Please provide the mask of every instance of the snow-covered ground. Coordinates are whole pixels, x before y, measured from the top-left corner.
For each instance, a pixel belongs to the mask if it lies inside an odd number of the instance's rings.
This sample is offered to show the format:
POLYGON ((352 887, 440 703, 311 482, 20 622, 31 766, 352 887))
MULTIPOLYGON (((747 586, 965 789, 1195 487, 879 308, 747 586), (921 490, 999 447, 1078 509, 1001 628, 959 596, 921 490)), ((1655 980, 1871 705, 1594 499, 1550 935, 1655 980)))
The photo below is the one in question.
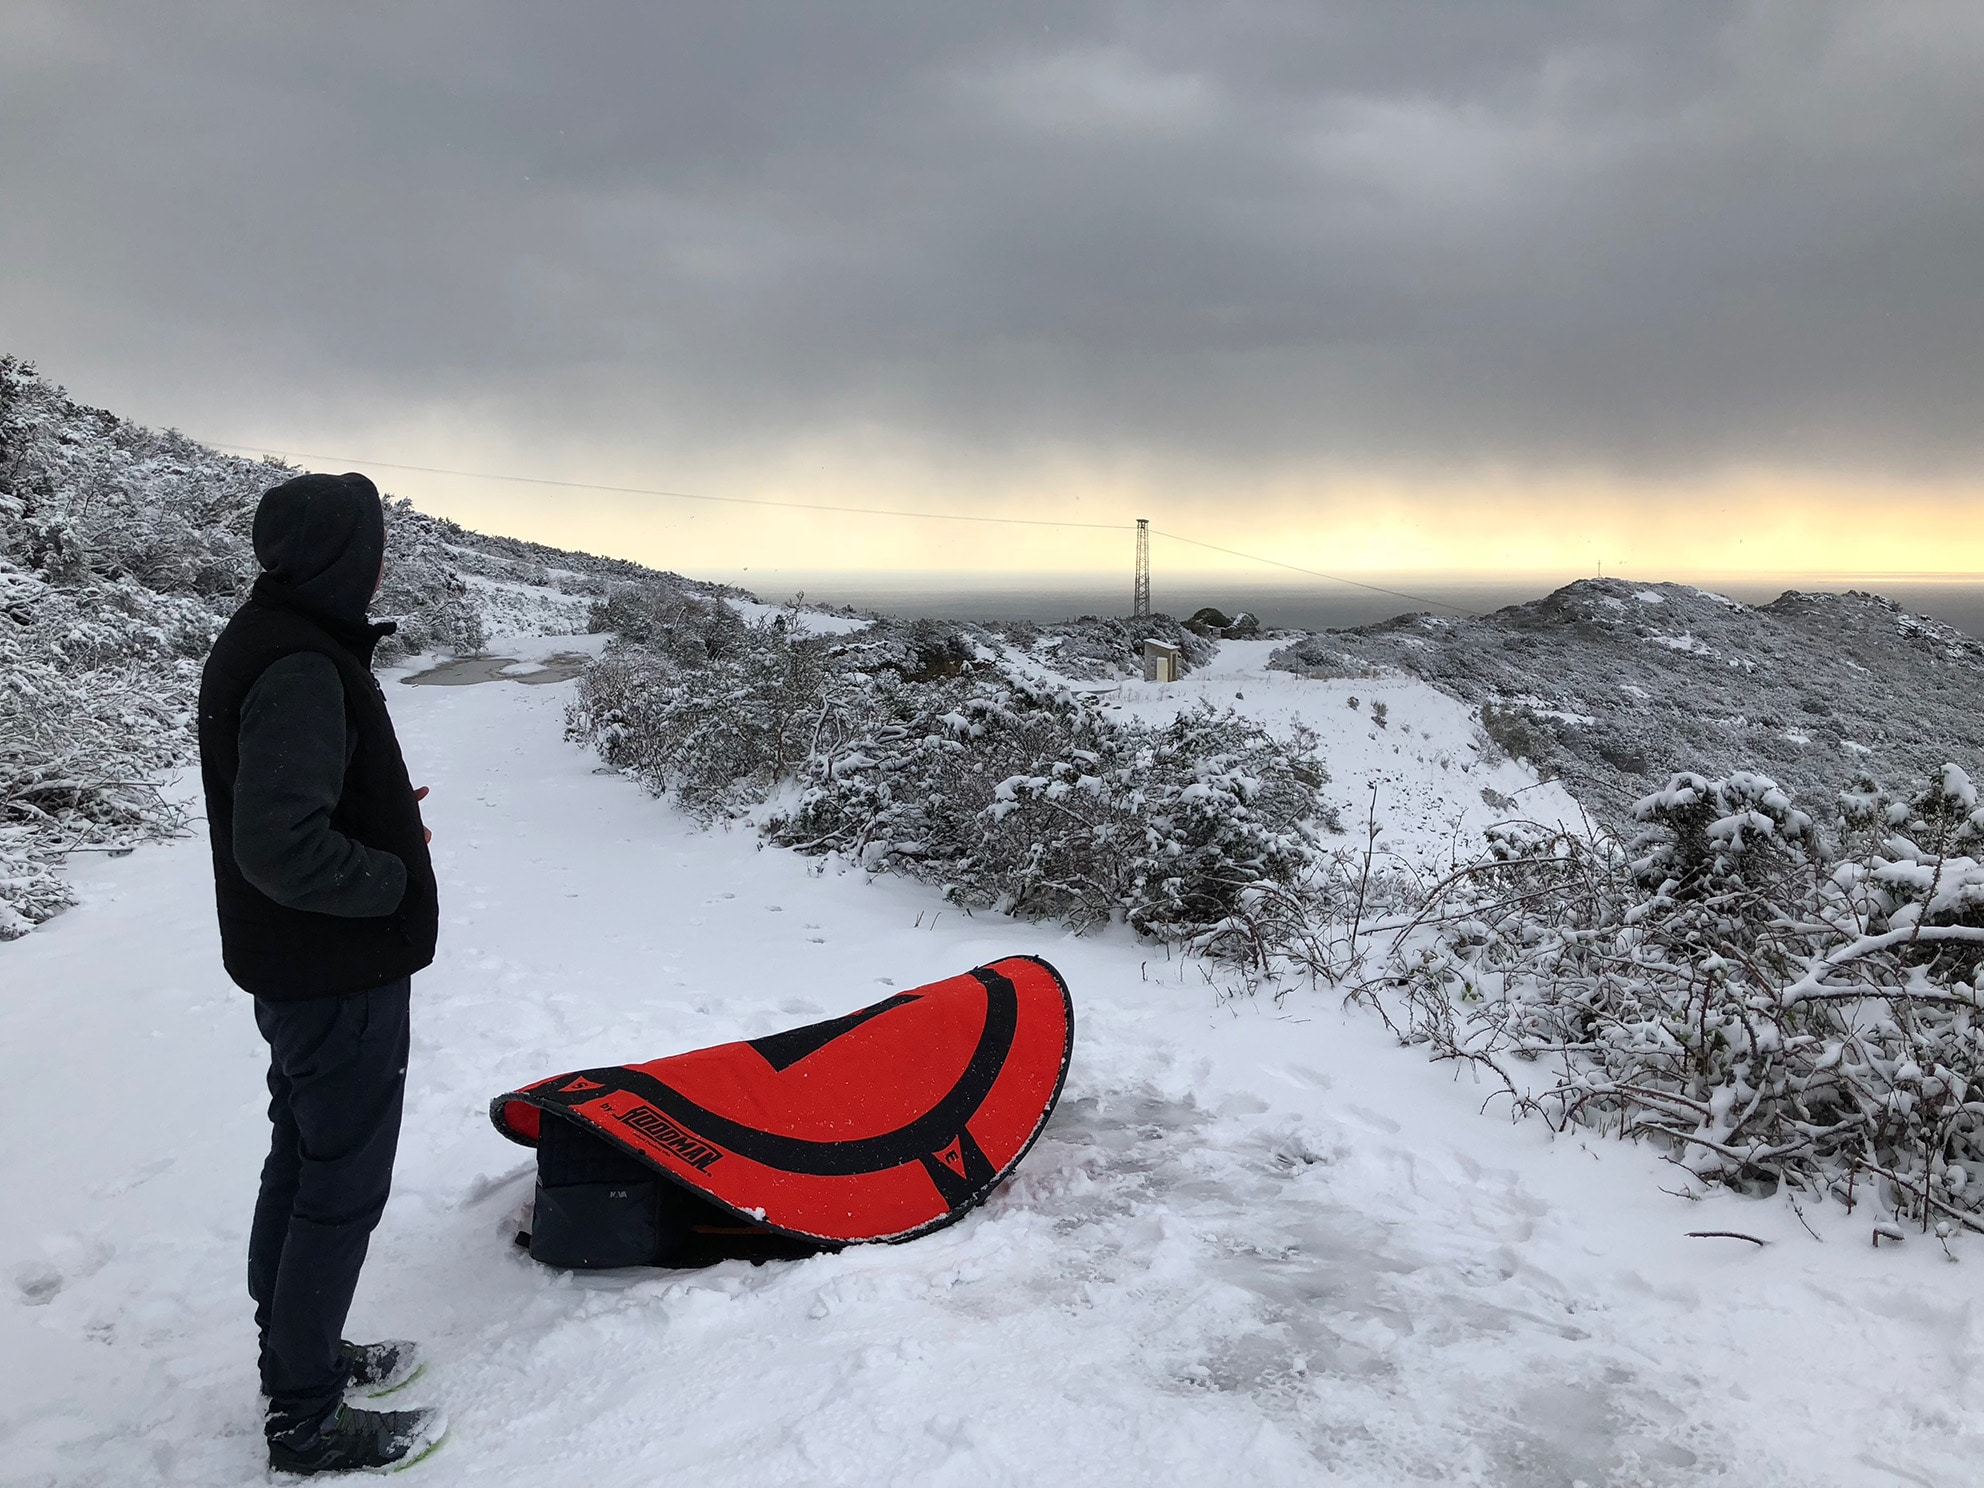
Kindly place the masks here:
POLYGON ((568 594, 543 587, 470 573, 460 576, 469 587, 484 618, 485 632, 491 642, 505 641, 512 637, 551 634, 584 634, 593 602, 588 596, 568 594))
MULTIPOLYGON (((798 633, 821 635, 848 634, 867 628, 872 622, 865 618, 832 614, 821 610, 801 609, 798 615, 798 633)), ((788 613, 788 606, 735 597, 725 601, 747 622, 756 624, 788 613)))
POLYGON ((1580 822, 1578 804, 1559 783, 1539 783, 1534 772, 1489 750, 1475 709, 1415 679, 1403 676, 1318 681, 1267 669, 1268 659, 1282 641, 1226 641, 1212 662, 1175 683, 1126 682, 1105 692, 1104 707, 1160 724, 1201 701, 1215 708, 1232 708, 1282 735, 1303 724, 1320 738, 1331 779, 1325 793, 1342 806, 1343 826, 1359 849, 1375 821, 1378 848, 1423 873, 1438 874, 1478 855, 1483 829, 1516 816, 1554 825, 1580 822))
MULTIPOLYGON (((409 687, 387 684, 427 807, 445 896, 442 958, 416 981, 415 1041, 399 1179, 353 1312, 353 1335, 422 1338, 434 1363, 411 1395, 449 1408, 454 1436, 409 1482, 518 1488, 621 1482, 775 1485, 1230 1484, 1969 1484, 1984 1460, 1984 1334, 1969 1249, 1952 1265, 1931 1240, 1870 1249, 1867 1216, 1811 1215, 1816 1240, 1781 1201, 1669 1197, 1681 1176, 1644 1149, 1565 1138, 1478 1112, 1484 1091, 1402 1049, 1326 991, 1222 1003, 1201 972, 1114 931, 1090 938, 952 911, 917 884, 829 874, 740 830, 704 834, 560 740, 569 684, 409 687), (925 1240, 758 1268, 572 1276, 539 1269, 509 1242, 530 1182, 529 1155, 493 1133, 485 1103, 526 1078, 790 1027, 1017 950, 1055 961, 1078 999, 1076 1057, 1060 1112, 1013 1182, 966 1222, 925 1240), (1687 1238, 1688 1230, 1741 1230, 1771 1243, 1687 1238)), ((264 1482, 242 1253, 264 1133, 261 1049, 246 999, 219 972, 204 843, 195 839, 82 868, 83 905, 0 952, 0 1033, 10 1069, 0 1101, 0 1483, 231 1485, 264 1482)), ((1216 666, 1169 690, 1127 683, 1113 701, 1149 713, 1197 692, 1317 723, 1341 799, 1380 782, 1379 816, 1405 849, 1437 854, 1461 816, 1525 782, 1466 753, 1466 711, 1418 684, 1257 679, 1258 656, 1232 646, 1216 666)), ((503 642, 526 660, 573 646, 554 638, 503 642)))

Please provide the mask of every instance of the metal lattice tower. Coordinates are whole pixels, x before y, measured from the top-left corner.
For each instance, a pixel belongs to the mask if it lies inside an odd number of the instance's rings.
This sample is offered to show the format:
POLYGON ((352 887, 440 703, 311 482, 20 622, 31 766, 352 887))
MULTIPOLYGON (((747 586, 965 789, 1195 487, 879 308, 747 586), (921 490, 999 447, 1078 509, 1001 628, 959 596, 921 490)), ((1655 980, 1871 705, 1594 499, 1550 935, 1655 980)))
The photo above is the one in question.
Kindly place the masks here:
POLYGON ((1132 618, 1146 618, 1150 613, 1150 586, 1149 531, 1147 519, 1136 519, 1136 549, 1132 618))

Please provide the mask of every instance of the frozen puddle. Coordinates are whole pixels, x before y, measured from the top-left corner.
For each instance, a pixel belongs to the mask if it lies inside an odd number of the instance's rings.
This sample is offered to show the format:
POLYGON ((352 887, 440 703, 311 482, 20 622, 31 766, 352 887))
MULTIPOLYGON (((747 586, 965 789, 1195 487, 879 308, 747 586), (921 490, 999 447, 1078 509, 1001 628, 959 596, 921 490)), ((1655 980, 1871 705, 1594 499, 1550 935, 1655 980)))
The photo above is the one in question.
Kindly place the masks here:
POLYGON ((400 679, 405 685, 465 686, 498 681, 509 681, 532 685, 544 685, 570 680, 580 674, 592 658, 582 653, 562 652, 553 654, 539 661, 523 661, 516 657, 479 656, 454 659, 400 679))

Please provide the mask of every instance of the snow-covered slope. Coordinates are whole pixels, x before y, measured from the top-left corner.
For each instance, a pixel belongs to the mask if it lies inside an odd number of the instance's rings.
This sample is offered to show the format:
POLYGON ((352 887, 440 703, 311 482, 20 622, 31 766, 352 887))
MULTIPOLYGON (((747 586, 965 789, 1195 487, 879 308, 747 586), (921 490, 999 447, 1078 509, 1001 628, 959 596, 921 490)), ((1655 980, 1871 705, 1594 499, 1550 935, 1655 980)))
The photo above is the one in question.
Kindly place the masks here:
POLYGON ((1410 676, 1317 680, 1298 677, 1268 665, 1280 641, 1224 641, 1212 662, 1172 684, 1124 682, 1106 706, 1158 723, 1197 703, 1236 710, 1284 736, 1300 726, 1315 733, 1331 776, 1327 793, 1344 805, 1341 825, 1360 849, 1374 821, 1379 851, 1423 874, 1446 871, 1478 854, 1485 828, 1518 815, 1546 825, 1575 825, 1581 818, 1578 803, 1560 782, 1539 782, 1534 770, 1511 761, 1482 733, 1478 710, 1410 676))
MULTIPOLYGON (((373 1247, 352 1330, 423 1338, 434 1365, 410 1396, 450 1409, 455 1438, 406 1481, 442 1488, 552 1488, 612 1481, 755 1485, 1791 1484, 1970 1483, 1984 1442, 1984 1319, 1960 1270, 1925 1239, 1872 1250, 1864 1220, 1814 1214, 1815 1240, 1782 1202, 1668 1197, 1655 1155, 1481 1116, 1483 1091, 1401 1049, 1326 992, 1222 1003, 1200 973, 1112 930, 1091 938, 956 912, 909 880, 830 876, 742 831, 702 833, 559 738, 569 684, 406 687, 387 682, 412 766, 424 784, 445 897, 443 956, 416 984, 415 1039, 398 1188, 373 1247), (529 1159, 490 1130, 485 1101, 524 1078, 788 1027, 1015 950, 1044 954, 1068 975, 1080 1012, 1075 1061, 1061 1110, 1013 1183, 964 1224, 922 1241, 761 1268, 565 1277, 536 1267, 510 1244, 529 1159), (1687 1237, 1740 1230, 1770 1243, 1687 1237)), ((0 1479, 13 1484, 221 1487, 264 1483, 242 1252, 262 1144, 262 1051, 247 1001, 219 972, 203 843, 187 839, 84 867, 80 908, 0 950, 0 1040, 13 1057, 1 1101, 0 1479)), ((1395 832, 1431 852, 1483 785, 1513 795, 1521 773, 1462 764, 1464 710, 1422 685, 1256 680, 1253 655, 1238 651, 1169 696, 1128 683, 1121 707, 1158 710, 1193 686, 1333 725, 1339 786, 1387 770, 1421 778, 1395 832)), ((573 646, 561 639, 504 643, 526 660, 573 646)))
MULTIPOLYGON (((80 404, 25 363, 0 354, 0 940, 25 933, 70 902, 63 878, 74 855, 117 850, 180 825, 150 787, 158 774, 191 757, 190 721, 201 662, 221 626, 242 600, 256 572, 249 530, 260 493, 297 472, 281 462, 244 460, 80 404)), ((372 612, 399 623, 381 658, 437 648, 472 654, 492 637, 586 631, 594 602, 625 587, 743 597, 742 591, 661 574, 635 564, 471 532, 388 499, 386 581, 372 612)))
POLYGON ((1489 729, 1507 749, 1565 775, 1579 795, 1610 816, 1685 768, 1719 776, 1738 769, 1758 770, 1802 795, 1823 820, 1831 816, 1832 794, 1864 771, 1903 791, 1952 760, 1974 773, 1984 769, 1984 728, 1975 702, 1984 686, 1984 644, 1872 594, 1787 593, 1758 608, 1687 586, 1587 579, 1568 585, 1543 599, 1475 617, 1412 616, 1298 640, 1277 653, 1276 665, 1310 676, 1357 676, 1375 669, 1423 677, 1467 702, 1490 709, 1489 729))

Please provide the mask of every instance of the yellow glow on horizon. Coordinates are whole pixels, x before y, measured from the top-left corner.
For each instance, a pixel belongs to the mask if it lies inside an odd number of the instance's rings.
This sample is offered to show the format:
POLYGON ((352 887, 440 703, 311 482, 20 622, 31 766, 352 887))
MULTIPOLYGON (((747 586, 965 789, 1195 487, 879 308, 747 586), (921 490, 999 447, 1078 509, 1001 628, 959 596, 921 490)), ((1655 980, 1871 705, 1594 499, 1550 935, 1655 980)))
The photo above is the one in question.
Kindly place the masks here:
MULTIPOLYGON (((1632 480, 1596 473, 1535 474, 1506 470, 1407 473, 1291 468, 1269 473, 1037 455, 997 466, 875 443, 766 452, 733 450, 656 469, 650 457, 610 451, 505 451, 477 439, 435 438, 433 429, 325 444, 392 454, 406 462, 772 501, 1110 524, 1123 530, 1099 531, 808 512, 374 469, 381 487, 471 527, 688 572, 754 569, 867 572, 1098 573, 1129 567, 1133 519, 1147 516, 1155 529, 1306 568, 1349 574, 1624 574, 1647 578, 1782 573, 1984 574, 1984 479, 1919 480, 1783 470, 1740 470, 1698 479, 1632 480)), ((1275 572, 1271 567, 1157 538, 1153 559, 1170 570, 1275 572)))

